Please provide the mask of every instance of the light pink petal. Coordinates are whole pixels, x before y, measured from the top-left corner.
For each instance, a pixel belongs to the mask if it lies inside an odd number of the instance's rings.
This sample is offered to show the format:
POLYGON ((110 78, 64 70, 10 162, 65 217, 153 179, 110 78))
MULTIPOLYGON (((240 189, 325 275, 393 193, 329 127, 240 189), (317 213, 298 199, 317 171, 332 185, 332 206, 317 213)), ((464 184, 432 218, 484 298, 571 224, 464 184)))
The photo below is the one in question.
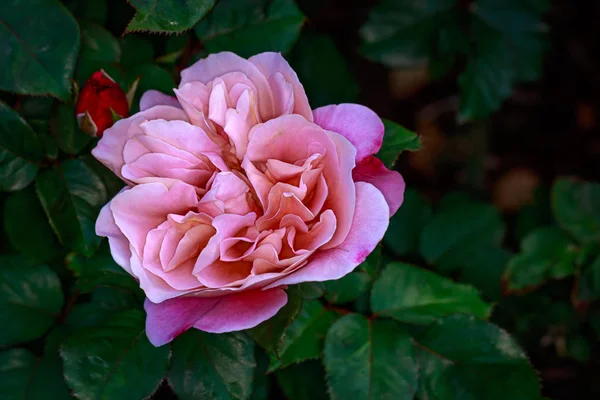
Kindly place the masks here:
POLYGON ((129 242, 125 236, 116 224, 110 207, 110 201, 100 211, 96 224, 96 235, 108 238, 111 254, 116 263, 125 269, 127 272, 131 274, 130 260, 131 254, 129 242))
POLYGON ((248 143, 248 135, 251 128, 258 123, 254 110, 256 105, 253 94, 249 90, 245 90, 240 96, 236 104, 235 108, 228 109, 225 113, 225 123, 223 126, 224 130, 234 146, 236 155, 239 160, 243 159, 248 143))
POLYGON ((376 156, 369 156, 362 160, 353 171, 353 177, 356 182, 362 181, 370 183, 379 189, 383 194, 389 206, 390 212, 390 216, 394 215, 401 205, 404 198, 405 183, 403 178, 399 172, 387 169, 383 163, 376 156))
POLYGON ((147 121, 157 119, 187 121, 187 116, 183 110, 169 106, 156 106, 135 114, 128 118, 119 120, 110 128, 106 130, 96 146, 92 151, 92 155, 111 170, 118 176, 122 178, 121 173, 121 169, 124 164, 123 155, 124 147, 128 140, 135 136, 141 135, 142 131, 139 125, 147 121))
POLYGON ((275 315, 287 302, 287 295, 281 288, 263 291, 255 290, 218 297, 204 298, 187 296, 173 299, 156 304, 147 299, 144 306, 147 313, 146 330, 150 342, 155 346, 162 346, 192 327, 206 332, 219 333, 237 331, 251 328, 275 315))
POLYGON ((174 107, 178 108, 182 108, 176 97, 167 95, 159 91, 155 90, 147 90, 142 96, 140 100, 140 111, 144 111, 153 107, 161 105, 174 107))
MULTIPOLYGON (((263 74, 269 79, 279 73, 283 76, 287 82, 291 84, 293 88, 294 104, 294 109, 293 113, 301 115, 312 122, 313 117, 309 103, 304 89, 295 72, 281 55, 280 53, 270 52, 265 52, 252 57, 248 60, 258 67, 263 74)), ((278 79, 270 80, 271 83, 277 83, 278 79)), ((276 91, 282 90, 276 87, 271 90, 276 91)))
POLYGON ((260 114, 264 120, 272 118, 274 113, 273 108, 273 101, 270 88, 265 75, 252 63, 230 52, 223 52, 212 54, 205 58, 198 61, 188 68, 181 71, 181 78, 180 87, 189 82, 198 81, 202 83, 207 84, 214 79, 232 72, 238 72, 243 74, 253 83, 257 90, 258 104, 260 110, 260 114))
POLYGON ((342 104, 338 105, 330 105, 318 108, 314 112, 315 123, 327 130, 339 133, 351 142, 357 150, 356 159, 357 163, 367 156, 377 153, 382 144, 384 132, 384 127, 383 123, 376 113, 364 106, 355 104, 342 104))
POLYGON ((371 253, 382 238, 389 224, 389 208, 381 192, 371 184, 363 182, 356 182, 356 207, 351 229, 345 240, 336 248, 316 252, 306 265, 295 272, 269 285, 265 289, 281 286, 313 281, 324 281, 338 279, 349 273, 364 260, 371 253))

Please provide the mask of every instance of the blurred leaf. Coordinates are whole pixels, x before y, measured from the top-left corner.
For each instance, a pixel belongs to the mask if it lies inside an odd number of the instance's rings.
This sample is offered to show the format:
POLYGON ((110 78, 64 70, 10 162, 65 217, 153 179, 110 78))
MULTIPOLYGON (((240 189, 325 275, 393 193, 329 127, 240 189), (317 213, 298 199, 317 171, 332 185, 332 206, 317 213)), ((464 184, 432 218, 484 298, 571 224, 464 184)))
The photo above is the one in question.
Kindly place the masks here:
POLYGON ((223 51, 231 51, 242 57, 249 57, 265 51, 286 52, 290 49, 298 37, 304 19, 303 15, 292 0, 220 0, 211 13, 196 26, 195 31, 198 37, 204 44, 205 49, 211 53, 223 51))
POLYGON ((268 320, 263 322, 254 328, 247 330, 248 335, 262 347, 269 352, 273 352, 278 353, 281 342, 287 328, 298 315, 302 306, 302 292, 300 288, 294 286, 289 288, 286 292, 288 296, 288 300, 285 306, 274 316, 268 320))
POLYGON ((513 255, 509 251, 495 246, 482 246, 471 251, 469 262, 465 263, 461 270, 460 281, 472 285, 479 290, 486 299, 495 301, 499 300, 502 295, 501 290, 501 283, 502 277, 509 259, 513 255))
POLYGON ((140 34, 130 34, 120 38, 120 45, 122 50, 121 61, 121 65, 126 69, 142 64, 152 63, 154 58, 154 50, 152 42, 148 40, 148 38, 140 34))
POLYGON ((421 376, 418 395, 420 399, 447 399, 528 400, 540 399, 540 387, 536 372, 529 363, 526 356, 509 334, 492 324, 464 315, 448 316, 437 322, 430 328, 416 338, 419 345, 419 361, 421 376))
POLYGON ((311 33, 303 33, 293 48, 289 56, 289 61, 296 72, 306 91, 308 97, 313 108, 331 104, 335 104, 356 101, 360 90, 357 80, 349 68, 345 57, 341 54, 332 38, 326 35, 311 33))
POLYGON ((71 329, 100 326, 113 317, 116 313, 133 309, 141 309, 144 297, 143 292, 137 296, 133 294, 141 291, 129 291, 116 287, 98 287, 92 291, 90 301, 82 303, 75 304, 67 315, 64 324, 71 329))
POLYGON ((251 393, 253 377, 255 366, 253 341, 241 333, 212 334, 193 329, 178 337, 172 344, 172 362, 168 374, 168 381, 179 400, 206 399, 224 400, 235 399, 248 399, 251 393))
POLYGON ((114 399, 127 398, 138 399, 147 398, 155 391, 166 372, 169 362, 169 346, 155 348, 147 339, 144 327, 144 314, 136 309, 116 314, 102 325, 90 328, 83 328, 76 331, 62 344, 60 354, 63 360, 65 378, 74 395, 81 399, 114 399))
POLYGON ((34 186, 30 186, 22 190, 11 194, 6 200, 4 204, 4 227, 12 245, 26 257, 33 262, 45 262, 57 256, 60 251, 60 246, 49 223, 42 207, 37 197, 34 186))
POLYGON ((36 339, 45 333, 54 323, 56 318, 60 312, 63 304, 63 296, 60 281, 54 272, 45 266, 30 266, 21 256, 9 255, 1 255, 0 260, 0 327, 0 347, 8 346, 36 339))
POLYGON ((567 345, 567 349, 569 356, 579 362, 585 363, 590 360, 591 352, 591 346, 589 340, 585 336, 581 335, 573 335, 568 337, 567 345))
POLYGON ((76 22, 62 4, 56 0, 8 0, 2 4, 2 24, 0 24, 0 52, 3 56, 0 71, 0 90, 5 90, 21 94, 52 95, 64 101, 70 100, 71 77, 73 73, 79 46, 79 30, 76 22))
POLYGON ((324 364, 327 372, 328 384, 332 400, 345 399, 378 399, 382 398, 399 399, 411 399, 416 391, 419 373, 415 358, 415 352, 412 339, 398 323, 390 320, 367 320, 363 315, 353 314, 339 319, 331 328, 326 336, 324 355, 324 364))
POLYGON ((181 1, 171 0, 164 0, 160 1, 154 0, 129 0, 130 4, 135 7, 137 11, 133 19, 126 28, 126 32, 145 31, 171 33, 178 33, 190 29, 211 10, 217 0, 185 0, 181 1))
POLYGON ((165 46, 165 50, 164 54, 157 58, 156 61, 158 63, 171 64, 175 64, 183 52, 186 45, 191 39, 190 34, 186 33, 186 34, 175 36, 171 36, 166 39, 165 46))
POLYGON ((394 165, 400 153, 404 151, 417 151, 422 145, 420 137, 415 133, 390 120, 382 119, 385 129, 382 147, 376 155, 388 168, 393 168, 394 165))
POLYGON ((13 191, 22 189, 28 185, 35 177, 39 168, 39 164, 43 157, 43 150, 34 133, 24 120, 13 110, 0 101, 0 190, 5 191, 13 191))
POLYGON ((535 192, 533 204, 526 205, 519 211, 515 233, 517 240, 522 241, 530 232, 539 227, 546 225, 550 225, 553 221, 550 199, 550 194, 548 190, 539 188, 535 192))
POLYGON ((546 227, 535 230, 526 237, 521 244, 521 253, 513 257, 508 263, 504 278, 507 284, 507 290, 512 291, 530 289, 540 285, 550 279, 560 279, 572 275, 575 269, 575 260, 577 256, 577 249, 574 244, 562 230, 557 227, 546 227))
POLYGON ((76 116, 74 107, 66 105, 59 105, 56 109, 54 117, 51 123, 51 127, 59 147, 65 153, 73 155, 78 153, 83 150, 92 139, 92 138, 84 133, 77 124, 76 116))
POLYGON ((62 244, 71 249, 86 255, 92 255, 100 243, 100 239, 95 232, 95 223, 100 207, 106 203, 106 190, 100 178, 80 160, 71 159, 40 174, 36 181, 36 191, 53 228, 62 244))
POLYGON ((263 350, 258 347, 255 347, 255 352, 256 366, 252 386, 252 392, 249 400, 267 400, 270 392, 270 385, 271 381, 269 376, 267 374, 269 363, 269 357, 263 350))
POLYGON ((319 298, 324 295, 325 291, 325 286, 323 282, 305 282, 298 285, 302 291, 302 295, 304 300, 314 300, 319 298))
POLYGON ((483 319, 488 318, 491 311, 491 306, 482 300, 478 292, 471 286, 458 284, 435 273, 406 264, 398 263, 392 263, 385 268, 375 283, 371 296, 371 309, 378 315, 391 317, 402 322, 418 324, 424 324, 432 322, 441 317, 459 313, 471 314, 483 319))
POLYGON ((600 242, 600 184, 589 182, 579 182, 567 179, 558 179, 554 185, 552 193, 552 202, 554 215, 559 224, 576 239, 582 243, 591 242, 600 242))
POLYGON ((107 198, 111 198, 119 192, 126 184, 119 178, 110 170, 96 159, 90 154, 85 154, 80 156, 80 160, 84 161, 87 167, 89 167, 102 181, 107 191, 107 198))
POLYGON ((578 291, 577 296, 579 300, 590 301, 600 298, 600 253, 592 263, 584 268, 581 276, 578 282, 578 291))
POLYGON ((419 238, 423 228, 431 218, 433 214, 432 208, 429 202, 420 194, 415 189, 409 188, 404 192, 404 200, 401 207, 391 219, 389 227, 385 234, 383 241, 387 248, 397 255, 404 255, 413 253, 418 254, 419 248, 419 238))
POLYGON ((328 400, 327 389, 325 379, 325 372, 323 367, 319 361, 308 361, 298 364, 291 365, 283 369, 279 370, 275 372, 276 378, 279 385, 288 400, 328 400))
POLYGON ((352 272, 337 280, 326 281, 325 283, 326 291, 325 298, 329 303, 336 304, 340 304, 350 302, 355 300, 363 293, 368 290, 370 284, 372 279, 368 273, 361 271, 355 271, 357 272, 352 272))
POLYGON ((90 293, 98 286, 113 286, 133 291, 136 291, 139 287, 137 280, 128 273, 113 260, 107 245, 104 245, 91 259, 80 255, 72 254, 67 257, 67 264, 69 269, 72 270, 77 279, 76 286, 82 293, 90 293))
POLYGON ((280 346, 279 358, 272 354, 269 370, 271 371, 291 364, 300 362, 314 358, 319 358, 322 352, 323 340, 328 329, 338 316, 335 312, 325 309, 319 301, 305 301, 302 310, 296 319, 291 323, 287 329, 280 346))
POLYGON ((71 397, 62 377, 60 361, 51 355, 47 355, 37 360, 29 351, 22 349, 11 349, 0 352, 0 397, 4 400, 20 400, 24 399, 33 400, 57 400, 70 399, 71 397))
POLYGON ((371 278, 375 278, 379 272, 381 262, 383 257, 382 252, 382 246, 378 245, 357 268, 355 271, 358 272, 366 272, 371 278))
POLYGON ((107 14, 107 7, 106 0, 63 0, 63 3, 67 6, 74 16, 80 19, 86 20, 100 24, 104 24, 106 22, 107 14))
POLYGON ((128 81, 132 83, 138 78, 140 78, 130 113, 132 114, 139 111, 139 101, 142 95, 147 91, 152 89, 157 90, 169 95, 173 96, 173 90, 176 86, 172 76, 167 70, 159 66, 152 64, 143 64, 131 69, 127 72, 128 81))
POLYGON ((23 97, 16 108, 19 113, 23 118, 28 119, 41 119, 48 120, 52 113, 53 107, 57 100, 51 97, 23 97))
POLYGON ((76 80, 82 87, 95 71, 102 69, 113 79, 122 85, 122 73, 118 65, 121 55, 121 50, 119 42, 110 32, 101 26, 93 23, 81 23, 81 33, 82 39, 80 52, 75 73, 76 80))
POLYGON ((367 58, 391 67, 410 67, 424 64, 429 58, 432 51, 437 48, 442 52, 444 47, 460 48, 461 36, 448 34, 460 30, 456 14, 456 0, 428 0, 417 2, 408 2, 400 0, 382 0, 371 10, 367 21, 362 27, 360 31, 362 42, 360 49, 361 53, 367 58))
POLYGON ((467 264, 473 252, 476 252, 478 247, 497 246, 501 243, 504 233, 504 224, 497 209, 490 205, 471 201, 465 201, 444 209, 440 205, 440 210, 425 226, 420 235, 420 253, 428 261, 443 271, 448 271, 467 264))

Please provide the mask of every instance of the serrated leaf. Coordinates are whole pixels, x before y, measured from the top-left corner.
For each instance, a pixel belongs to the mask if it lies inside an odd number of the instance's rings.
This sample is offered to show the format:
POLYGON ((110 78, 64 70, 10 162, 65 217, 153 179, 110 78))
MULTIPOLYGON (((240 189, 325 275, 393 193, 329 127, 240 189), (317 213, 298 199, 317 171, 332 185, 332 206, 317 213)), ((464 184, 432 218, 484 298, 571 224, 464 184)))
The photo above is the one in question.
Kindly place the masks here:
POLYGON ((552 195, 552 206, 555 218, 561 226, 575 238, 582 243, 593 242, 600 243, 600 184, 591 182, 579 182, 567 179, 558 179, 553 186, 552 195))
POLYGON ((540 387, 535 370, 531 366, 526 356, 509 334, 493 324, 463 315, 458 315, 443 318, 415 339, 419 344, 419 362, 422 378, 420 383, 418 397, 424 400, 444 399, 529 400, 540 400, 540 387))
POLYGON ((84 133, 77 124, 75 116, 75 110, 72 106, 64 105, 59 105, 56 109, 53 119, 51 122, 51 128, 58 144, 58 145, 63 152, 73 155, 78 153, 84 149, 90 142, 92 138, 84 133))
POLYGON ((499 246, 504 235, 504 224, 499 212, 491 205, 469 201, 443 209, 430 219, 421 232, 420 239, 420 253, 428 261, 443 271, 448 271, 466 265, 471 256, 479 247, 494 246, 499 246))
POLYGON ((217 0, 185 0, 181 1, 171 0, 129 0, 130 4, 135 7, 136 13, 133 19, 126 28, 126 32, 144 31, 172 33, 178 33, 190 29, 211 10, 217 0))
POLYGON ((313 108, 333 104, 356 102, 360 89, 358 82, 348 65, 347 61, 330 36, 321 34, 304 32, 293 47, 288 58, 290 63, 301 81, 313 108), (319 70, 318 74, 313 72, 319 70))
POLYGON ((577 255, 577 247, 559 227, 545 227, 538 229, 527 235, 521 244, 521 252, 513 257, 508 263, 504 278, 509 291, 525 290, 535 288, 550 279, 561 279, 573 274, 575 270, 575 262, 577 255))
POLYGON ((423 198, 416 190, 409 188, 404 195, 404 200, 401 207, 391 219, 389 227, 385 234, 383 241, 387 248, 397 255, 404 255, 414 253, 418 253, 419 245, 419 237, 423 228, 432 216, 433 211, 430 203, 423 198))
POLYGON ((53 228, 62 244, 71 249, 86 255, 91 255, 99 245, 100 239, 95 232, 95 222, 100 208, 106 201, 106 190, 101 180, 86 164, 79 160, 71 159, 40 174, 36 181, 36 191, 53 228))
POLYGON ((45 266, 31 266, 21 256, 11 255, 1 255, 0 260, 0 327, 0 347, 8 346, 38 338, 53 325, 61 310, 63 303, 63 296, 60 282, 55 272, 45 266))
POLYGON ((251 393, 255 365, 253 341, 241 333, 212 334, 193 329, 178 337, 172 344, 172 361, 168 376, 169 384, 180 400, 205 399, 225 400, 234 399, 248 399, 251 393))
POLYGON ((169 362, 169 346, 155 348, 147 339, 144 327, 144 314, 137 310, 129 310, 115 315, 103 325, 77 330, 61 345, 60 354, 63 360, 65 380, 77 398, 84 400, 131 398, 146 398, 155 391, 166 372, 169 362))
POLYGON ((353 314, 339 319, 328 332, 325 343, 324 360, 332 400, 345 399, 378 399, 382 398, 411 399, 416 392, 419 373, 412 339, 398 323, 390 320, 367 320, 363 315, 353 314))
POLYGON ((71 80, 79 48, 79 30, 76 22, 62 4, 56 0, 32 0, 28 1, 8 0, 3 6, 0 28, 0 54, 4 54, 0 71, 0 89, 22 94, 44 95, 49 94, 67 102, 70 97, 71 80))
POLYGON ((258 344, 267 351, 278 353, 280 344, 287 328, 298 315, 302 306, 302 293, 300 288, 295 286, 290 288, 286 292, 288 297, 288 301, 284 307, 274 316, 268 320, 251 329, 247 330, 248 335, 258 344))
POLYGON ((328 400, 327 389, 325 379, 325 372, 322 365, 319 361, 314 360, 288 366, 284 369, 278 370, 275 373, 277 381, 286 398, 290 400, 328 400))
POLYGON ((319 358, 322 351, 323 341, 327 331, 333 322, 338 318, 338 314, 332 311, 325 309, 319 301, 314 300, 312 301, 305 301, 302 310, 298 316, 289 326, 280 346, 279 357, 272 355, 269 370, 271 371, 294 363, 298 363, 313 358, 319 358))
POLYGON ((292 46, 298 37, 304 20, 304 16, 292 0, 220 0, 212 12, 196 26, 195 31, 198 37, 204 44, 205 49, 211 53, 223 51, 231 51, 243 57, 248 57, 262 52, 269 51, 287 52, 292 46))
POLYGON ((420 137, 415 133, 390 120, 382 119, 385 129, 382 147, 376 155, 388 168, 393 168, 394 165, 400 153, 404 151, 417 151, 422 145, 420 137))
POLYGON ((57 256, 60 252, 60 246, 49 223, 37 196, 33 185, 21 190, 13 193, 5 200, 4 207, 4 227, 11 244, 26 257, 33 262, 45 262, 57 256))
POLYGON ((392 263, 385 268, 375 283, 371 295, 371 309, 378 315, 391 317, 402 322, 420 324, 426 324, 434 321, 438 318, 459 313, 471 314, 481 318, 488 318, 492 307, 482 300, 477 290, 470 286, 456 283, 435 273, 402 263, 392 263))
POLYGON ((35 177, 38 171, 40 162, 42 160, 44 152, 42 147, 36 139, 35 134, 29 126, 17 113, 2 102, 0 102, 0 190, 5 191, 13 191, 22 189, 28 185, 35 177))
POLYGON ((57 400, 70 399, 71 397, 62 377, 61 370, 60 361, 51 355, 47 355, 38 359, 27 350, 18 348, 7 350, 0 352, 0 397, 4 400, 57 400))

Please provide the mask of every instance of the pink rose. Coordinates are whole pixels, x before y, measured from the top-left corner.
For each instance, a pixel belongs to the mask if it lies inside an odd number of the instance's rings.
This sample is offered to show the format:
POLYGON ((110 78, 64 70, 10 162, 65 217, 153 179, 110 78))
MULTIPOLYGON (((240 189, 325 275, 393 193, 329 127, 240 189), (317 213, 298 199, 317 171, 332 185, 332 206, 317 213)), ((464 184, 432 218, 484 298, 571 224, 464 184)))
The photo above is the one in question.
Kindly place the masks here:
POLYGON ((284 289, 299 282, 339 279, 359 265, 383 237, 390 218, 403 201, 404 183, 399 173, 388 170, 374 155, 381 146, 384 126, 376 114, 361 105, 345 104, 320 108, 312 112, 294 72, 279 54, 263 53, 246 61, 230 53, 220 53, 202 60, 183 72, 176 99, 153 92, 142 97, 142 112, 120 121, 107 131, 92 154, 130 184, 102 209, 96 225, 97 234, 108 237, 114 260, 136 278, 146 294, 147 334, 153 345, 162 345, 191 327, 217 333, 248 329, 273 316, 288 301, 284 289))

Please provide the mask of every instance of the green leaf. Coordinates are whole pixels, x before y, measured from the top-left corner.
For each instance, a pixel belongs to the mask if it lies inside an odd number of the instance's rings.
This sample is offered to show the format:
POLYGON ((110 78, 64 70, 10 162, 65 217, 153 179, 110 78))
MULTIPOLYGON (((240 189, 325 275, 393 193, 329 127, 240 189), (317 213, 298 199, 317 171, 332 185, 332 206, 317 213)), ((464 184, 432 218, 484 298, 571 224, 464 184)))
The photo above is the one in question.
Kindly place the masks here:
POLYGON ((75 17, 100 24, 104 24, 106 22, 107 14, 107 7, 106 0, 63 0, 63 2, 69 9, 75 17))
POLYGON ((107 198, 111 198, 115 196, 126 184, 119 178, 110 170, 90 154, 83 154, 79 159, 83 161, 89 169, 91 169, 102 181, 107 191, 107 198))
POLYGON ((270 392, 270 378, 267 374, 269 363, 269 357, 263 350, 258 347, 255 347, 255 352, 256 366, 252 386, 252 393, 249 400, 267 400, 270 392))
POLYGON ((412 339, 405 330, 392 320, 367 320, 363 315, 353 314, 339 319, 328 332, 325 343, 324 360, 332 400, 345 399, 411 399, 416 392, 419 372, 417 367, 412 339))
POLYGON ((141 309, 144 297, 143 292, 140 295, 137 290, 132 292, 116 287, 97 287, 91 294, 91 298, 89 302, 75 304, 67 315, 65 321, 65 325, 72 329, 79 328, 100 326, 113 317, 116 313, 133 309, 141 309))
POLYGON ((456 13, 456 0, 428 0, 417 2, 409 2, 394 0, 381 0, 370 12, 367 22, 361 27, 360 34, 362 40, 360 51, 365 57, 376 62, 380 62, 391 67, 409 67, 425 64, 435 49, 445 53, 445 46, 452 50, 463 47, 460 43, 464 39, 460 32, 460 27, 456 13), (458 30, 459 34, 454 33, 458 30), (446 43, 448 39, 452 40, 446 43))
POLYGON ((325 282, 326 291, 325 298, 329 303, 336 304, 340 304, 350 302, 355 300, 368 289, 372 279, 370 275, 363 271, 355 271, 337 280, 333 280, 325 282))
POLYGON ((305 32, 300 37, 290 53, 289 61, 296 72, 306 91, 312 107, 318 107, 326 105, 353 102, 357 100, 360 89, 357 79, 351 71, 345 58, 340 52, 332 38, 327 35, 305 32), (316 69, 320 73, 315 73, 316 69))
POLYGON ((43 148, 37 140, 34 133, 24 120, 14 111, 5 104, 0 101, 0 190, 5 191, 13 191, 22 189, 28 185, 35 177, 39 168, 39 164, 43 157, 43 148))
POLYGON ((67 383, 76 397, 83 400, 94 399, 115 399, 126 398, 139 399, 146 398, 155 391, 166 372, 169 362, 169 348, 165 346, 156 348, 147 339, 144 327, 144 314, 137 310, 129 310, 115 315, 103 325, 90 328, 83 328, 74 332, 62 345, 60 351, 64 366, 64 375, 67 383))
POLYGON ((376 155, 388 168, 393 168, 394 165, 400 153, 404 151, 415 151, 420 149, 422 144, 419 136, 415 133, 390 120, 382 119, 385 129, 382 147, 376 155))
POLYGON ((585 267, 579 280, 578 285, 578 299, 584 301, 591 301, 600 298, 600 253, 590 265, 585 267))
POLYGON ((251 329, 246 331, 252 339, 263 348, 269 352, 273 352, 278 353, 281 342, 287 328, 298 315, 302 306, 302 292, 300 288, 293 286, 287 290, 288 301, 284 307, 274 316, 268 320, 251 329))
POLYGON ((305 301, 302 310, 298 316, 288 327, 281 343, 278 358, 272 354, 269 370, 272 371, 278 368, 287 366, 293 363, 298 363, 308 359, 319 358, 322 352, 323 342, 327 331, 331 325, 338 317, 337 313, 326 309, 323 306, 319 301, 305 301))
POLYGON ((22 94, 44 95, 49 94, 67 102, 70 97, 71 77, 73 73, 79 46, 79 30, 76 22, 62 4, 56 0, 32 0, 28 1, 8 0, 3 6, 0 28, 0 52, 3 56, 0 71, 0 89, 22 94))
POLYGON ((582 243, 593 242, 600 242, 600 184, 589 182, 579 182, 567 179, 558 179, 554 185, 552 193, 552 201, 553 211, 556 219, 561 226, 575 238, 582 243))
POLYGON ((60 252, 60 245, 54 234, 36 194, 34 186, 30 186, 20 191, 15 192, 8 197, 4 204, 4 228, 12 245, 26 257, 33 262, 45 262, 57 256, 60 252))
POLYGON ((535 288, 550 279, 561 279, 573 274, 575 269, 575 260, 577 256, 577 247, 559 227, 546 227, 537 229, 528 235, 521 244, 521 253, 513 257, 508 263, 504 278, 508 291, 517 291, 535 288))
POLYGON ((204 44, 205 49, 211 53, 223 51, 231 51, 243 57, 248 57, 266 51, 287 52, 298 38, 304 20, 304 16, 292 0, 220 0, 212 12, 196 26, 195 31, 198 37, 204 44))
POLYGON ((509 334, 493 324, 463 315, 445 317, 415 339, 419 344, 419 363, 422 377, 418 395, 420 399, 428 400, 437 399, 536 400, 540 398, 540 387, 535 370, 531 367, 526 356, 509 334))
POLYGON ((472 285, 479 290, 486 299, 496 301, 500 299, 502 295, 501 286, 501 280, 507 264, 513 253, 501 248, 492 246, 482 246, 471 253, 469 262, 465 264, 462 269, 459 281, 472 285))
POLYGON ((385 234, 383 241, 387 248, 397 255, 404 255, 414 253, 418 253, 419 247, 419 237, 423 228, 431 218, 433 214, 431 204, 421 195, 415 189, 409 188, 404 192, 404 200, 401 207, 391 219, 389 227, 385 234))
POLYGON ((70 159, 40 175, 36 181, 36 189, 49 221, 62 244, 71 249, 86 255, 92 255, 100 243, 100 239, 95 232, 95 223, 100 208, 106 201, 106 190, 100 178, 80 160, 70 159))
POLYGON ((82 39, 80 57, 87 60, 108 63, 118 63, 121 57, 121 48, 118 40, 116 40, 110 32, 101 26, 93 23, 86 23, 81 26, 81 33, 82 39))
POLYGON ((121 64, 125 69, 129 69, 130 67, 134 67, 141 64, 152 63, 154 58, 154 49, 152 43, 147 38, 140 34, 130 34, 120 39, 120 44, 122 49, 121 60, 121 64))
POLYGON ((392 263, 385 268, 375 283, 371 295, 371 309, 378 315, 391 317, 401 322, 421 324, 426 324, 434 321, 438 318, 458 313, 472 314, 480 318, 488 318, 492 307, 482 300, 477 290, 470 286, 456 283, 435 273, 402 263, 392 263))
POLYGON ((136 8, 136 13, 133 19, 126 28, 126 32, 144 31, 172 33, 179 33, 184 31, 190 29, 212 9, 217 0, 185 0, 181 1, 169 0, 129 0, 130 4, 136 8))
POLYGON ((52 130, 58 144, 58 145, 63 152, 73 155, 78 153, 84 149, 92 139, 92 138, 84 133, 77 124, 74 107, 66 105, 59 105, 56 109, 51 125, 52 130))
POLYGON ((253 341, 241 333, 211 334, 193 329, 178 337, 172 344, 172 361, 168 376, 169 383, 175 393, 180 400, 195 399, 212 399, 217 400, 246 399, 250 397, 255 366, 253 341))
POLYGON ((139 101, 144 92, 151 90, 157 90, 169 95, 173 95, 173 89, 177 86, 168 70, 153 64, 142 64, 134 68, 130 69, 127 73, 128 80, 131 84, 138 78, 140 78, 132 106, 131 113, 137 112, 139 109, 139 101))
POLYGON ((0 397, 4 400, 20 400, 24 399, 33 400, 57 400, 70 399, 71 397, 62 378, 60 361, 55 357, 47 355, 37 360, 30 352, 24 349, 12 349, 0 352, 0 397))
POLYGON ((379 272, 381 263, 383 258, 382 250, 382 246, 377 246, 357 268, 356 272, 364 272, 368 274, 371 278, 375 278, 379 272))
POLYGON ((128 273, 113 260, 107 245, 104 245, 91 259, 80 255, 70 254, 67 258, 67 265, 69 269, 73 271, 77 279, 76 286, 82 293, 89 293, 99 286, 112 286, 136 292, 140 288, 137 280, 128 273))
POLYGON ((325 379, 325 372, 323 367, 319 361, 314 360, 292 365, 275 372, 278 384, 288 400, 329 400, 325 379))
POLYGON ((444 271, 451 270, 468 264, 471 254, 480 247, 497 246, 501 243, 504 233, 504 224, 498 211, 491 205, 469 201, 445 210, 442 210, 429 220, 422 231, 420 237, 420 253, 427 261, 444 271))
POLYGON ((0 347, 8 346, 39 338, 54 324, 56 318, 60 312, 63 304, 63 296, 60 282, 56 274, 46 266, 30 266, 21 256, 9 255, 1 255, 0 260, 0 327, 0 347))
POLYGON ((314 300, 319 298, 324 295, 325 291, 325 286, 323 282, 305 282, 298 285, 298 286, 302 291, 302 295, 304 300, 314 300))

